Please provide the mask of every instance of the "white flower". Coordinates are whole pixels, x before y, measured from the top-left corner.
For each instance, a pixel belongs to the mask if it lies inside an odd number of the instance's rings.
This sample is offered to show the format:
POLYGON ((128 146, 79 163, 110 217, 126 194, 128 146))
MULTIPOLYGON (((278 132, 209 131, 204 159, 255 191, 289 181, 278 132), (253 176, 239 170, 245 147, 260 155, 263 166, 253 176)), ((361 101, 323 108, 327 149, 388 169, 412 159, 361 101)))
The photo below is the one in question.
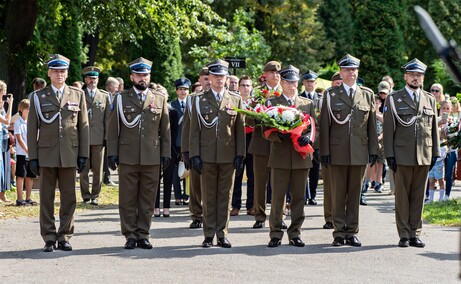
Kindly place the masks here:
POLYGON ((268 111, 267 110, 267 115, 270 117, 274 118, 277 117, 278 113, 277 109, 272 109, 268 111))
POLYGON ((295 115, 293 111, 289 110, 285 110, 284 112, 283 110, 281 117, 282 115, 282 120, 285 122, 293 122, 295 117, 295 115))

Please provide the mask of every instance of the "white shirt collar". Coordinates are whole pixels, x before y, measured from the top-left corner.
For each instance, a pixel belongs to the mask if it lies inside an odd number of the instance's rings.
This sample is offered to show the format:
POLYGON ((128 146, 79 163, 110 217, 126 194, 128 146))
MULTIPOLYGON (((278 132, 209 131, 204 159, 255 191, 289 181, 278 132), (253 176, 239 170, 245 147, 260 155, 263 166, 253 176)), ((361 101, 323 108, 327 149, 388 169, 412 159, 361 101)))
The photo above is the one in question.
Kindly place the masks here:
POLYGON ((342 83, 344 88, 345 88, 346 93, 349 97, 350 89, 354 89, 353 90, 354 93, 357 89, 357 85, 355 82, 354 85, 350 86, 349 86, 345 83, 344 82, 342 83))
POLYGON ((275 85, 277 86, 271 87, 270 86, 266 84, 267 89, 270 91, 275 91, 279 88, 279 84, 275 85))
POLYGON ((55 94, 56 94, 59 89, 61 95, 62 96, 65 86, 65 85, 60 88, 61 89, 56 88, 55 86, 51 84, 51 86, 55 94))
POLYGON ((219 92, 219 93, 216 91, 215 90, 211 89, 215 97, 217 97, 218 93, 221 99, 223 97, 224 91, 219 92))
POLYGON ((297 97, 297 94, 296 94, 291 98, 287 97, 284 93, 283 95, 287 101, 290 100, 292 100, 294 105, 295 102, 297 97))
POLYGON ((408 93, 413 98, 414 93, 418 94, 416 95, 419 96, 419 88, 416 90, 412 90, 406 85, 405 84, 405 88, 408 93))

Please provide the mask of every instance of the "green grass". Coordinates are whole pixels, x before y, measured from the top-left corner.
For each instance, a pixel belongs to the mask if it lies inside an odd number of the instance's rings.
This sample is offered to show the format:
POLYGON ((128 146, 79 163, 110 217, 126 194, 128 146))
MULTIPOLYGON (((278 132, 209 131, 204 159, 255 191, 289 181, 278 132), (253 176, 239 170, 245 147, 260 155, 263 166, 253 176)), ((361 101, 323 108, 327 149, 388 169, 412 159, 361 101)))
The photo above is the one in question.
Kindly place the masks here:
MULTIPOLYGON (((8 199, 10 199, 12 203, 10 204, 1 203, 0 208, 0 219, 7 219, 23 217, 39 217, 39 206, 15 206, 15 202, 17 197, 15 191, 7 191, 6 195, 8 199)), ((111 186, 107 186, 103 185, 100 195, 98 199, 99 203, 99 206, 96 206, 88 204, 83 204, 82 201, 81 195, 79 190, 76 191, 77 203, 76 212, 82 211, 94 208, 118 207, 118 187, 111 186)), ((56 191, 55 204, 55 215, 59 214, 59 206, 60 202, 59 195, 59 191, 56 191)), ((39 198, 39 194, 37 190, 34 190, 32 193, 31 199, 35 201, 40 202, 39 198)))
POLYGON ((439 202, 435 202, 428 204, 424 206, 423 216, 423 220, 431 224, 434 224, 446 226, 461 226, 461 198, 457 198, 455 199, 451 199, 447 201, 439 202))

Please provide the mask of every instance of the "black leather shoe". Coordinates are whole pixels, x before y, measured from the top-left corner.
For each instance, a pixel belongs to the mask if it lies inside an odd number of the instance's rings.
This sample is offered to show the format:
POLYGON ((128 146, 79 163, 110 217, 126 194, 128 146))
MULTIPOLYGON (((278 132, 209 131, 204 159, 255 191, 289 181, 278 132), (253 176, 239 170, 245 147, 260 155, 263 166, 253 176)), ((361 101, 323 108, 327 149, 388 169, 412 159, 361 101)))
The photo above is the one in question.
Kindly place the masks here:
POLYGON ((153 248, 152 244, 147 240, 149 239, 140 239, 138 240, 137 241, 137 247, 144 249, 151 249, 153 248))
POLYGON ((407 238, 401 238, 398 244, 399 247, 409 247, 410 243, 409 245, 409 239, 407 238))
POLYGON ((232 246, 228 239, 226 238, 228 237, 222 237, 224 238, 219 238, 218 243, 217 241, 217 245, 222 247, 223 248, 231 248, 232 246))
POLYGON ((288 227, 284 221, 282 221, 282 229, 287 229, 288 227))
POLYGON ((361 247, 362 244, 361 243, 356 236, 353 236, 351 237, 346 240, 346 244, 350 245, 351 246, 357 247, 361 247))
POLYGON ((289 241, 289 244, 297 247, 304 247, 305 245, 305 243, 298 237, 294 238, 289 241))
POLYGON ((344 244, 344 238, 340 237, 336 237, 332 243, 332 246, 343 246, 344 244))
POLYGON ((59 249, 63 251, 72 251, 72 247, 68 241, 60 241, 59 240, 57 249, 59 249))
POLYGON ((129 238, 126 242, 124 246, 125 249, 135 249, 137 241, 135 240, 137 239, 129 238))
POLYGON ((206 237, 204 241, 202 243, 202 247, 206 248, 214 246, 213 245, 213 238, 211 237, 206 237))
POLYGON ((53 241, 46 241, 44 248, 43 247, 43 252, 53 252, 56 247, 55 244, 57 242, 53 241))
POLYGON ((197 219, 195 221, 194 219, 190 225, 190 228, 193 229, 199 228, 202 227, 202 221, 197 219))
POLYGON ((274 238, 276 237, 272 238, 271 239, 269 243, 268 242, 268 247, 277 247, 281 245, 281 240, 278 238, 274 238))
POLYGON ((309 205, 317 205, 317 201, 314 199, 309 199, 308 202, 309 205))
POLYGON ((410 238, 409 240, 409 244, 410 246, 422 248, 425 247, 425 243, 422 242, 419 238, 415 237, 416 238, 410 238))
POLYGON ((323 229, 333 229, 333 223, 331 222, 327 222, 323 225, 323 229))
POLYGON ((365 206, 369 204, 367 202, 364 195, 362 193, 360 200, 360 205, 364 205, 365 206))
POLYGON ((264 228, 265 224, 265 222, 261 221, 256 221, 253 226, 254 229, 259 229, 264 228))

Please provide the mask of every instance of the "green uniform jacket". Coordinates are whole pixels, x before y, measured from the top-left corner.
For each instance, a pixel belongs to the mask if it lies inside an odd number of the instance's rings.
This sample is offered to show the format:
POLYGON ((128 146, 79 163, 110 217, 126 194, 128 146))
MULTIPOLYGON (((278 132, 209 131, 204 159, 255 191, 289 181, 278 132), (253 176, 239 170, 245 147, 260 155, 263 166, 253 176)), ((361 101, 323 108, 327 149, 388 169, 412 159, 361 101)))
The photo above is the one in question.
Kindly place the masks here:
POLYGON ((88 113, 89 124, 90 130, 90 145, 103 145, 106 133, 107 126, 106 125, 108 122, 110 111, 110 100, 108 92, 98 89, 97 88, 94 98, 90 97, 88 91, 85 91, 86 104, 88 113))
POLYGON ((368 163, 369 155, 378 155, 378 139, 376 127, 376 115, 374 111, 374 94, 371 89, 361 86, 357 86, 353 99, 350 98, 342 85, 327 89, 324 94, 320 116, 320 155, 323 156, 331 155, 331 165, 365 165, 368 163), (331 98, 330 105, 332 114, 337 120, 342 121, 351 113, 351 121, 344 124, 339 124, 332 118, 327 102, 328 95, 331 98))
POLYGON ((197 95, 194 101, 198 101, 200 113, 198 114, 196 103, 193 104, 190 126, 190 136, 189 147, 190 157, 200 156, 203 162, 212 163, 232 163, 236 156, 246 156, 246 150, 245 146, 246 142, 244 126, 244 119, 243 115, 234 110, 233 106, 242 109, 242 100, 240 96, 231 93, 226 90, 219 106, 211 89, 201 95, 197 95), (214 118, 218 117, 218 124, 210 128, 205 127, 199 119, 199 115, 209 124, 214 118))
POLYGON ((396 118, 390 106, 390 99, 388 98, 385 103, 384 123, 383 127, 384 137, 384 147, 385 157, 395 157, 397 165, 413 166, 430 165, 432 157, 440 157, 439 136, 437 122, 437 112, 435 98, 427 92, 420 90, 419 101, 418 108, 412 98, 404 88, 390 95, 393 99, 395 105, 395 109, 398 115, 404 122, 408 122, 413 116, 419 116, 415 123, 408 127, 404 127, 396 118))
POLYGON ((89 158, 89 128, 86 104, 84 98, 84 92, 80 89, 65 85, 61 100, 59 101, 50 84, 50 86, 38 91, 32 95, 29 115, 27 125, 27 135, 29 155, 29 160, 38 159, 40 167, 76 167, 78 157, 89 158), (47 123, 40 118, 39 112, 41 112, 45 120, 52 119, 56 114, 60 113, 53 122, 47 123), (38 99, 38 104, 34 101, 38 99))
POLYGON ((160 165, 160 157, 171 157, 171 146, 170 125, 168 113, 167 98, 160 92, 148 90, 143 106, 134 89, 132 88, 117 94, 113 102, 114 106, 109 121, 107 139, 108 156, 118 156, 120 163, 131 165, 160 165), (140 124, 130 128, 122 121, 122 114, 129 124, 131 122, 140 114, 140 124), (121 115, 119 111, 118 99, 122 99, 121 108, 122 113, 121 115))

